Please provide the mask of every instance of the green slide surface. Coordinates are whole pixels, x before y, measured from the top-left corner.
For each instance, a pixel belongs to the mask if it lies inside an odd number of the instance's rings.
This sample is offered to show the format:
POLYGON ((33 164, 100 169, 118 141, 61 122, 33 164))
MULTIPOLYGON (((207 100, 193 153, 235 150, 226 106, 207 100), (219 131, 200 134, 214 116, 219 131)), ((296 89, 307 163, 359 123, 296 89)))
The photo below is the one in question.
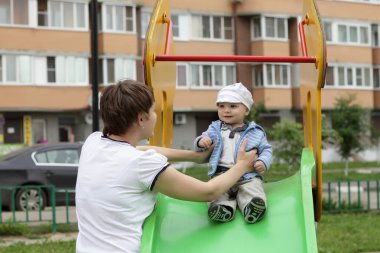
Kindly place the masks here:
POLYGON ((312 174, 315 169, 313 154, 309 149, 305 148, 302 155, 300 170, 292 176, 281 181, 265 184, 268 201, 268 209, 265 218, 257 224, 246 224, 240 212, 236 213, 234 220, 228 223, 214 223, 209 220, 207 214, 207 203, 183 201, 160 195, 155 210, 144 224, 141 253, 209 253, 213 252, 220 253, 263 252, 267 253, 274 252, 290 252, 294 253, 317 252, 317 245, 314 218, 311 185, 312 174))

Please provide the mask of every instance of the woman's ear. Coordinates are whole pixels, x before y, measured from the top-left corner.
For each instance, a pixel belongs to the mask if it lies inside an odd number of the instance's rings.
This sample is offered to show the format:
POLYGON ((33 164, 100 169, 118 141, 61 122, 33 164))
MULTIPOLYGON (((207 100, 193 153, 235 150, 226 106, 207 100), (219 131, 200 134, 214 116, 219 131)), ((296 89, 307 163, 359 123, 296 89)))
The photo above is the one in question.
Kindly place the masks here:
POLYGON ((143 113, 139 113, 138 115, 138 119, 137 120, 140 127, 142 127, 144 124, 144 114, 143 113))

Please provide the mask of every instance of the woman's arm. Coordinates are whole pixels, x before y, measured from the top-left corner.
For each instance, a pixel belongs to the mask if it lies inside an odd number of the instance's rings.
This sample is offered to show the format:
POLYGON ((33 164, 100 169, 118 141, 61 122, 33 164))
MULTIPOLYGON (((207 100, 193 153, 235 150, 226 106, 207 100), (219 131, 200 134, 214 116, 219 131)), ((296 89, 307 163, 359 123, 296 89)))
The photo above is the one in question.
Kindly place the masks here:
POLYGON ((213 149, 213 146, 209 149, 203 152, 197 152, 190 150, 186 150, 167 148, 155 146, 138 146, 137 149, 144 151, 148 150, 149 149, 153 149, 157 152, 167 157, 169 161, 174 162, 188 161, 198 163, 203 163, 207 162, 210 156, 213 149))
POLYGON ((154 186, 154 190, 174 198, 195 201, 211 201, 215 199, 234 185, 241 177, 244 173, 252 171, 255 158, 256 149, 249 152, 244 152, 248 141, 244 141, 239 151, 236 164, 226 172, 206 182, 201 181, 189 176, 183 174, 175 170, 173 166, 169 166, 166 170, 160 174, 154 186))

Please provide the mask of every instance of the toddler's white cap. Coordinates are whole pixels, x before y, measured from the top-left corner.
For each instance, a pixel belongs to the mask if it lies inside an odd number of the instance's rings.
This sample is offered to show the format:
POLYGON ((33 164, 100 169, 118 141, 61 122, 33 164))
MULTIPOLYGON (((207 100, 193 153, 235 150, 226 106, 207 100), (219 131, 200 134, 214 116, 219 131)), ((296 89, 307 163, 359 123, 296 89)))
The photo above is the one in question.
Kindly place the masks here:
POLYGON ((218 93, 217 99, 216 103, 220 103, 224 102, 231 103, 241 103, 243 104, 250 110, 254 102, 252 96, 251 92, 241 83, 237 83, 229 85, 228 85, 221 89, 218 93))

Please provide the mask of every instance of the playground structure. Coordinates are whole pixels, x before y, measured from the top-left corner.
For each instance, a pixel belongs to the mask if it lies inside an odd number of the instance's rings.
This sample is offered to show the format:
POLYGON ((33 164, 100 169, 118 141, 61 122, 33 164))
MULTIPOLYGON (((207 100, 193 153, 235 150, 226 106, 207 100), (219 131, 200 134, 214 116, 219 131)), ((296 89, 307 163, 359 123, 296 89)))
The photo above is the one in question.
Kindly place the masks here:
POLYGON ((326 68, 326 49, 324 35, 316 6, 313 0, 303 0, 303 18, 299 25, 300 40, 302 56, 211 56, 175 55, 171 32, 170 8, 167 0, 157 0, 155 8, 152 14, 146 39, 144 62, 145 78, 147 83, 153 90, 156 100, 157 123, 155 129, 154 136, 150 141, 152 145, 170 147, 172 142, 173 110, 173 103, 176 86, 176 61, 237 62, 283 62, 302 63, 300 69, 310 77, 308 80, 301 80, 300 86, 303 117, 305 147, 302 154, 300 171, 294 175, 281 181, 266 184, 265 189, 268 199, 268 212, 265 219, 256 225, 247 225, 238 211, 234 220, 225 224, 215 224, 208 220, 206 203, 196 203, 177 200, 161 195, 155 210, 144 225, 141 253, 154 252, 230 252, 251 249, 260 252, 317 252, 315 225, 314 221, 319 221, 321 216, 322 202, 321 124, 321 90, 324 84, 326 68))

